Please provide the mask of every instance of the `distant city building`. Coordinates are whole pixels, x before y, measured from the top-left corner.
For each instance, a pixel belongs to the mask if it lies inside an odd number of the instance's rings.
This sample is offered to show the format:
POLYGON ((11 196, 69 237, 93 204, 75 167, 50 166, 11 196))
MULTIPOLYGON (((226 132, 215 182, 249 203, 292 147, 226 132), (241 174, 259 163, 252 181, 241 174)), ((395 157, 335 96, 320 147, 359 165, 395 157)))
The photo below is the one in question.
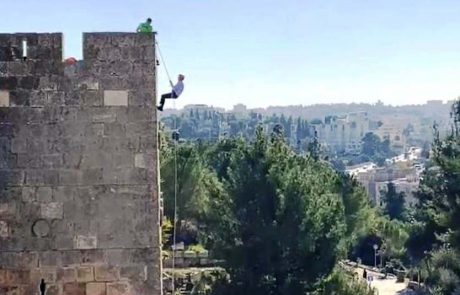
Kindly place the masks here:
POLYGON ((417 189, 419 184, 420 176, 423 171, 424 167, 420 160, 421 148, 411 147, 406 153, 386 160, 386 166, 380 167, 373 163, 369 162, 347 167, 345 171, 347 174, 352 176, 361 184, 368 194, 373 204, 380 206, 384 204, 383 200, 383 196, 386 190, 389 182, 394 183, 397 192, 404 192, 406 199, 406 205, 413 205, 417 201, 414 197, 414 193, 417 189))
POLYGON ((237 104, 233 106, 233 110, 232 111, 233 113, 237 113, 246 114, 248 111, 246 105, 242 104, 237 104))
POLYGON ((184 106, 184 110, 189 111, 191 110, 196 111, 196 110, 201 111, 214 111, 222 113, 226 112, 224 108, 209 106, 205 104, 190 104, 184 106))
POLYGON ((312 121, 311 123, 317 132, 319 141, 330 150, 336 152, 355 153, 359 153, 361 150, 362 139, 366 133, 370 132, 370 126, 367 112, 354 112, 339 116, 337 115, 325 117, 324 122, 316 122, 312 121))

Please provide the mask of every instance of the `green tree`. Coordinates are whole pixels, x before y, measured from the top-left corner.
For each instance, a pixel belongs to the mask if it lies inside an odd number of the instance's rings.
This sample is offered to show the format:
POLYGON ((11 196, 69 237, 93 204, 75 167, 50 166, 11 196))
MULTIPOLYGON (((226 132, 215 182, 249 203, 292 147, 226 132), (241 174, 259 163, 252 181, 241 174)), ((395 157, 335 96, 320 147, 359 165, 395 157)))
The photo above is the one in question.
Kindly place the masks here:
POLYGON ((378 135, 371 132, 366 133, 362 140, 362 154, 368 157, 373 161, 377 162, 381 166, 383 165, 386 158, 391 157, 393 153, 390 148, 390 143, 388 139, 381 141, 378 135))
POLYGON ((385 203, 384 212, 391 219, 396 219, 402 221, 406 219, 405 196, 404 192, 397 192, 394 183, 389 182, 383 198, 385 203))
POLYGON ((282 135, 273 135, 270 140, 265 139, 259 127, 255 143, 235 142, 234 148, 225 162, 227 168, 221 175, 225 193, 213 200, 212 209, 209 215, 207 241, 215 254, 225 259, 225 267, 231 277, 230 294, 302 294, 313 289, 316 282, 330 273, 338 259, 340 242, 345 232, 344 211, 339 189, 340 178, 329 167, 308 157, 297 156, 288 148, 282 139, 282 135))
POLYGON ((451 132, 442 138, 438 129, 435 125, 435 139, 433 145, 433 155, 431 159, 434 165, 426 173, 419 193, 417 195, 419 199, 419 204, 415 215, 418 228, 422 229, 420 234, 415 229, 409 243, 414 260, 420 258, 420 253, 415 250, 418 241, 422 241, 421 248, 426 248, 424 254, 428 253, 421 261, 421 265, 426 267, 427 273, 426 284, 431 289, 433 294, 457 294, 460 290, 460 247, 460 99, 453 104, 451 115, 452 125, 451 132))
POLYGON ((205 145, 183 144, 177 144, 176 146, 171 142, 168 150, 163 152, 161 162, 162 190, 164 202, 164 210, 165 214, 168 218, 173 219, 175 207, 175 187, 176 185, 177 207, 178 220, 198 220, 205 214, 208 209, 209 199, 221 187, 213 172, 208 169, 202 157, 206 149, 205 145))

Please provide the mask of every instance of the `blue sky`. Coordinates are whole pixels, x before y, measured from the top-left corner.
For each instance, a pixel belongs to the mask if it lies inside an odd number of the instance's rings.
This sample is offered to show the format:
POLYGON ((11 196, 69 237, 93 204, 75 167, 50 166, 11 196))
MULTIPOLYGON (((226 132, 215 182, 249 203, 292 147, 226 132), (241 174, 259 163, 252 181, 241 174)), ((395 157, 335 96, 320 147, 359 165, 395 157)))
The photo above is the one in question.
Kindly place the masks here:
MULTIPOLYGON (((422 103, 429 99, 453 99, 460 95, 460 0, 213 0, 124 0, 81 0, 77 1, 35 0, 11 1, 1 0, 0 32, 61 32, 65 34, 65 55, 81 57, 81 33, 93 31, 131 31, 148 16, 152 17, 169 71, 174 75, 180 72, 186 75, 184 95, 177 101, 177 107, 194 103, 202 103, 230 108, 238 102, 253 107, 276 105, 352 102, 374 102, 379 99, 390 104, 422 103)), ((160 92, 169 90, 163 69, 159 69, 160 74, 159 85, 160 92)))

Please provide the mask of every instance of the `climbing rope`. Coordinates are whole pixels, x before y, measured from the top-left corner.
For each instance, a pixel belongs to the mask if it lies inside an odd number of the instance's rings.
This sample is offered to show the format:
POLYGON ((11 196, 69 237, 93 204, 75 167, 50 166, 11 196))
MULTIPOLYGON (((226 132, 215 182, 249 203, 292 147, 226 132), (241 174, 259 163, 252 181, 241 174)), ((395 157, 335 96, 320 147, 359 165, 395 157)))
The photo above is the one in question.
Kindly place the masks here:
MULTIPOLYGON (((178 187, 177 186, 178 183, 177 178, 178 180, 177 171, 177 150, 178 138, 174 137, 173 139, 174 143, 174 215, 173 220, 174 218, 173 229, 173 245, 174 245, 172 257, 172 268, 173 272, 172 277, 173 286, 172 291, 173 289, 173 295, 175 294, 175 267, 176 245, 176 237, 177 229, 176 231, 178 221, 177 206, 177 191, 178 187)), ((177 125, 177 119, 175 116, 174 121, 174 130, 178 129, 177 128, 176 123, 177 125)), ((174 109, 176 108, 175 103, 175 99, 173 103, 174 105, 174 109)))
POLYGON ((162 61, 163 66, 165 70, 169 81, 172 81, 167 67, 160 48, 159 43, 157 39, 157 37, 155 41, 160 57, 161 61, 162 61))
MULTIPOLYGON (((176 248, 177 226, 178 219, 177 206, 177 191, 178 187, 177 164, 177 150, 178 138, 175 136, 173 136, 174 146, 174 200, 173 233, 173 240, 172 263, 172 274, 171 278, 172 282, 172 294, 175 295, 175 268, 176 248)), ((169 81, 172 83, 172 81, 159 45, 158 40, 155 41, 160 57, 160 58, 166 73, 169 81)), ((177 117, 174 117, 174 133, 177 129, 177 117)), ((176 102, 173 98, 173 108, 176 109, 176 102)), ((172 88, 171 91, 172 94, 172 88)))

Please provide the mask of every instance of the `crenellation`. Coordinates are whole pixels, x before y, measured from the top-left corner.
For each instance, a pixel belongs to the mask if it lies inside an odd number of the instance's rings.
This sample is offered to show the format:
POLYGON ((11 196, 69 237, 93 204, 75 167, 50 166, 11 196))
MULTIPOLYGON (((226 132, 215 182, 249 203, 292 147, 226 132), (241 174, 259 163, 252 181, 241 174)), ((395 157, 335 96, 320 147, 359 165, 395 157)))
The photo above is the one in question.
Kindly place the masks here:
POLYGON ((0 292, 14 290, 20 295, 31 294, 36 291, 40 280, 44 279, 48 285, 47 294, 112 294, 161 294, 160 232, 159 223, 157 141, 154 37, 132 33, 84 33, 84 59, 75 66, 66 66, 62 58, 62 34, 0 34, 0 292), (27 40, 27 59, 22 59, 22 40, 27 40))

